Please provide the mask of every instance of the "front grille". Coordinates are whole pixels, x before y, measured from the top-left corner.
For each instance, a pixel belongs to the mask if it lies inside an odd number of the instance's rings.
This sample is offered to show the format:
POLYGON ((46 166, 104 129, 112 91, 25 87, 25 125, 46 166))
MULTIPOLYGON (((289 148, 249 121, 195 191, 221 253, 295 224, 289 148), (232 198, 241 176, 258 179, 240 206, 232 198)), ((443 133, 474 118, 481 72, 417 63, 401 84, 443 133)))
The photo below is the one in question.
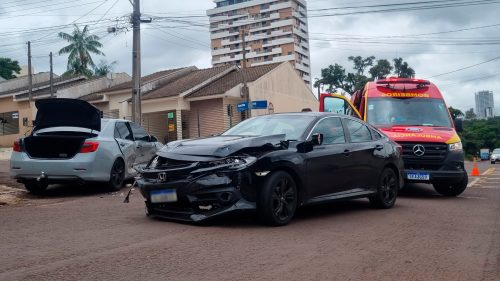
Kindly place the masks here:
POLYGON ((405 166, 405 169, 422 170, 439 170, 443 163, 448 153, 448 145, 441 143, 430 143, 408 142, 399 142, 403 149, 403 158, 405 166), (425 150, 424 154, 420 156, 415 155, 413 150, 416 145, 422 145, 425 150))

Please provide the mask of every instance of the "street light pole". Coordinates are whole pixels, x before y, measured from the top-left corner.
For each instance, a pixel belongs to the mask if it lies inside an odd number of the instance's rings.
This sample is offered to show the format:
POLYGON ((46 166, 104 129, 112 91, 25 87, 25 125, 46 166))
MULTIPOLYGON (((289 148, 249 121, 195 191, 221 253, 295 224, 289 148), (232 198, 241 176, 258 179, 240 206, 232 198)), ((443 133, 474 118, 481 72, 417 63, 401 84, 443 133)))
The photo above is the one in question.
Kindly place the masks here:
POLYGON ((53 55, 51 51, 49 55, 50 59, 50 97, 53 98, 54 96, 53 79, 53 55))
POLYGON ((32 78, 32 65, 31 46, 31 42, 29 41, 27 42, 28 48, 28 91, 29 101, 32 101, 33 97, 32 96, 32 89, 33 85, 32 78))
POLYGON ((142 122, 141 94, 141 57, 140 30, 141 17, 140 8, 140 0, 134 0, 133 7, 132 19, 133 29, 133 62, 132 77, 133 81, 132 102, 132 121, 141 124, 142 122))
POLYGON ((242 69, 243 81, 243 86, 242 90, 244 94, 244 98, 247 103, 248 107, 246 117, 249 118, 251 117, 251 102, 249 93, 249 89, 247 84, 246 69, 246 42, 245 38, 246 34, 246 30, 241 28, 240 33, 240 34, 242 38, 242 57, 243 55, 242 65, 243 71, 242 69))

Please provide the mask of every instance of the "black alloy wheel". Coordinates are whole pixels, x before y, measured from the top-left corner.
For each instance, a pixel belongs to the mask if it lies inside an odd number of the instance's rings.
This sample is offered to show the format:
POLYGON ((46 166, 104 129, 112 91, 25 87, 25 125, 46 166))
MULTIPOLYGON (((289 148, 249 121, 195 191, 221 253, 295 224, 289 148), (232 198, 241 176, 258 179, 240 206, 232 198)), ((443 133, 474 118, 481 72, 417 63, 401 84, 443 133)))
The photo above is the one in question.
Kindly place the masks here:
POLYGON ((399 181, 396 174, 393 169, 389 168, 385 168, 382 173, 379 182, 376 194, 369 198, 370 202, 373 207, 383 209, 387 209, 393 207, 395 203, 399 189, 399 181))
POLYGON ((26 190, 32 194, 39 195, 40 195, 44 194, 48 186, 48 183, 46 182, 42 182, 34 180, 29 180, 31 181, 25 181, 24 183, 26 190))
POLYGON ((121 189, 122 188, 125 176, 125 166, 124 162, 120 159, 116 159, 111 169, 110 174, 110 179, 108 183, 109 189, 112 191, 117 191, 121 189))
POLYGON ((288 224, 293 217, 296 211, 298 198, 297 188, 294 180, 287 172, 281 171, 277 171, 268 176, 263 186, 259 195, 257 210, 262 221, 269 225, 280 226, 288 224))
POLYGON ((434 183, 433 186, 436 192, 437 192, 444 196, 449 197, 454 197, 459 195, 464 192, 467 187, 468 183, 468 177, 467 173, 465 173, 461 181, 457 183, 453 184, 439 183, 434 183))

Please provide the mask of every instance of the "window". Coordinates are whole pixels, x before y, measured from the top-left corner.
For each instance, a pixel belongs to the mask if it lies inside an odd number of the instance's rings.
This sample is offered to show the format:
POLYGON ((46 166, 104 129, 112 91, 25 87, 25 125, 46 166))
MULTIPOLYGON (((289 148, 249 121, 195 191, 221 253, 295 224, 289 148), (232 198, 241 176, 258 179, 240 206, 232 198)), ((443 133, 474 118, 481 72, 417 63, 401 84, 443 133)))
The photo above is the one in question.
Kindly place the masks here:
POLYGON ((145 141, 149 141, 149 136, 145 130, 137 124, 131 122, 130 124, 129 122, 133 135, 134 139, 137 140, 145 141))
POLYGON ((323 144, 327 145, 329 144, 344 143, 346 142, 345 137, 344 131, 339 117, 330 117, 320 121, 315 127, 312 132, 312 134, 320 133, 323 134, 323 144))
POLYGON ((0 113, 0 135, 5 135, 18 134, 19 132, 19 112, 17 111, 12 111, 14 112, 10 112, 0 113))
POLYGON ((127 123, 121 122, 117 122, 115 128, 115 138, 129 140, 133 141, 133 137, 130 131, 130 130, 126 124, 127 123))
POLYGON ((356 143, 363 142, 367 142, 372 140, 372 137, 369 130, 367 126, 359 122, 352 120, 348 119, 344 119, 345 122, 349 132, 350 132, 351 142, 356 143))
POLYGON ((375 130, 372 129, 371 132, 374 138, 374 140, 378 140, 382 138, 383 137, 380 133, 375 130))

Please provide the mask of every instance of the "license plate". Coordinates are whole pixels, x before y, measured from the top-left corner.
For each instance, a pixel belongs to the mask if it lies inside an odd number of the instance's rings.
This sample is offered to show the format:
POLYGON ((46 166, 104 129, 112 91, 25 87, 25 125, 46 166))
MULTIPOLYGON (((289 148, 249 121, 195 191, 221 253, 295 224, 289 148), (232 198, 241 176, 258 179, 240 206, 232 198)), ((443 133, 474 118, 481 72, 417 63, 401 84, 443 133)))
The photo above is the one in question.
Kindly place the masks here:
POLYGON ((160 203, 177 202, 178 198, 177 199, 177 194, 175 189, 162 189, 164 190, 159 190, 151 191, 151 203, 160 203))
POLYGON ((429 173, 422 173, 418 172, 420 173, 407 173, 407 179, 412 180, 430 180, 430 176, 429 173))

